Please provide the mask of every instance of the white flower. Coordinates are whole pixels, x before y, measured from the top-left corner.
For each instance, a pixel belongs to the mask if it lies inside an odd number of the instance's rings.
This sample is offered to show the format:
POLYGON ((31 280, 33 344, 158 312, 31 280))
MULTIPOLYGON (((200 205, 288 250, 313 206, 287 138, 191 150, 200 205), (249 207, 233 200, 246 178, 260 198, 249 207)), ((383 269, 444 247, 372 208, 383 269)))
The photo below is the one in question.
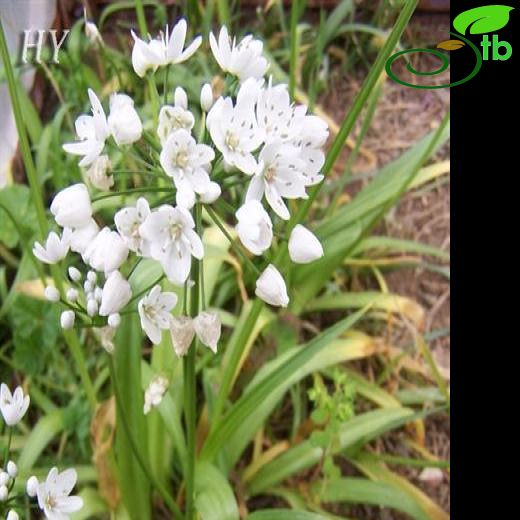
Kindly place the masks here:
POLYGON ((14 479, 17 475, 18 473, 18 469, 16 464, 14 461, 10 460, 7 464, 7 472, 10 477, 14 479))
POLYGON ((128 95, 115 93, 110 96, 110 113, 108 119, 108 123, 109 129, 118 146, 132 144, 140 139, 143 129, 141 121, 134 107, 134 102, 128 95))
POLYGON ((207 115, 207 124, 212 140, 221 153, 228 164, 234 166, 243 172, 250 175, 256 172, 258 165, 252 153, 262 144, 264 137, 264 131, 260 129, 257 123, 254 107, 257 86, 249 81, 242 86, 235 106, 230 98, 219 98, 207 115))
POLYGON ((99 311, 100 316, 108 316, 111 314, 119 312, 131 299, 132 293, 130 285, 126 279, 122 276, 120 272, 116 270, 111 273, 106 280, 102 291, 101 304, 99 311))
POLYGON ((8 496, 8 489, 6 485, 1 485, 0 488, 0 502, 3 502, 7 500, 8 496))
POLYGON ((263 44, 261 40, 253 39, 252 35, 248 35, 241 40, 237 45, 235 39, 231 42, 225 25, 220 30, 218 42, 212 32, 210 35, 210 44, 214 57, 223 71, 228 72, 239 77, 241 82, 251 78, 259 79, 263 77, 269 65, 268 61, 262 56, 263 44))
POLYGON ((177 302, 177 294, 169 292, 162 292, 160 286, 156 285, 150 292, 139 301, 138 306, 138 310, 142 329, 154 344, 159 344, 161 340, 162 330, 168 329, 170 325, 170 313, 177 302))
POLYGON ((96 158, 85 172, 85 174, 90 183, 96 188, 103 191, 108 191, 114 184, 114 177, 110 175, 110 171, 112 168, 111 162, 107 155, 103 154, 96 158))
POLYGON ((202 41, 200 36, 196 37, 193 41, 187 48, 183 50, 186 38, 187 24, 185 19, 181 19, 173 28, 170 36, 168 25, 164 34, 160 34, 159 38, 148 42, 143 41, 132 32, 132 35, 135 41, 132 53, 132 65, 137 75, 142 78, 146 73, 148 69, 156 70, 160 66, 164 66, 170 64, 178 64, 184 62, 196 52, 202 41))
POLYGON ((172 345, 177 356, 182 356, 186 354, 191 344, 195 334, 194 324, 192 319, 186 316, 172 316, 170 319, 170 332, 172 345))
POLYGON ((88 89, 88 94, 92 107, 93 116, 87 115, 82 115, 77 118, 75 122, 76 133, 80 140, 79 142, 64 144, 63 149, 67 152, 76 155, 84 156, 79 163, 80 166, 88 166, 100 155, 104 147, 105 141, 109 134, 109 130, 105 113, 99 99, 91 89, 88 89))
POLYGON ((290 217, 289 211, 282 198, 307 198, 305 179, 303 175, 304 163, 299 157, 299 151, 296 147, 277 142, 264 146, 259 155, 259 166, 256 174, 251 180, 246 196, 246 200, 262 200, 264 193, 268 203, 278 216, 287 221, 290 217))
POLYGON ((137 200, 135 207, 127 207, 120 210, 115 214, 114 219, 117 229, 120 235, 126 243, 129 249, 139 255, 148 256, 150 247, 149 243, 141 235, 140 230, 140 226, 150 214, 149 204, 145 198, 142 197, 137 200))
POLYGON ((19 385, 12 394, 6 384, 2 383, 0 387, 0 410, 7 426, 13 426, 19 423, 25 414, 29 406, 30 398, 28 395, 24 395, 22 388, 19 385))
POLYGON ((256 200, 249 200, 236 212, 236 217, 238 221, 236 228, 237 233, 242 243, 249 251, 255 255, 260 255, 270 247, 273 238, 272 223, 270 217, 263 207, 261 203, 256 200))
POLYGON ((36 496, 39 483, 37 477, 33 475, 28 478, 26 485, 26 491, 28 496, 32 498, 36 496))
POLYGON ((62 329, 67 330, 73 328, 75 320, 75 315, 74 311, 70 310, 66 310, 61 313, 60 318, 60 324, 62 328, 62 329))
POLYGON ((108 273, 119 268, 123 262, 128 258, 128 248, 126 243, 120 235, 115 231, 111 231, 109 227, 104 227, 97 235, 83 253, 83 259, 94 269, 108 273))
POLYGON ((191 132, 195 122, 193 114, 187 109, 180 106, 163 105, 159 113, 159 116, 157 132, 162 146, 164 146, 169 136, 177 130, 182 129, 191 132))
POLYGON ((160 155, 160 163, 167 175, 173 178, 177 191, 176 200, 177 204, 186 208, 191 208, 195 200, 195 193, 199 194, 204 193, 209 189, 210 185, 209 171, 211 162, 214 158, 215 154, 212 148, 203 144, 198 144, 188 131, 180 129, 173 132, 166 141, 160 155))
POLYGON ((208 347, 215 353, 217 352, 217 346, 221 333, 221 322, 219 316, 216 312, 206 311, 201 311, 193 321, 196 334, 201 343, 208 347))
POLYGON ((191 267, 191 256, 201 260, 204 254, 202 241, 194 230, 195 224, 190 213, 185 208, 165 205, 153 212, 140 227, 140 234, 151 242, 151 256, 160 262, 169 280, 178 285, 183 284, 188 278, 191 267))
POLYGON ((307 115, 300 126, 300 134, 291 141, 300 151, 299 157, 304 163, 303 174, 306 186, 314 185, 322 181, 324 177, 320 173, 325 161, 325 155, 322 149, 328 137, 328 126, 319 116, 307 115))
POLYGON ((72 233, 70 240, 70 247, 71 251, 78 253, 83 255, 87 248, 95 238, 99 232, 99 227, 94 219, 90 219, 86 225, 82 227, 75 229, 72 233))
POLYGON ((294 107, 291 103, 287 85, 283 84, 272 86, 272 79, 270 79, 268 87, 264 89, 259 93, 256 109, 258 124, 265 131, 267 144, 274 141, 286 141, 298 136, 304 122, 305 115, 307 108, 303 106, 294 107))
POLYGON ((275 266, 270 263, 257 280, 255 294, 267 303, 276 306, 287 307, 289 300, 287 293, 286 285, 283 278, 275 266))
POLYGON ((62 227, 80 228, 89 224, 92 216, 92 207, 87 187, 82 183, 78 183, 70 186, 57 193, 51 204, 50 209, 55 218, 56 223, 62 227))
POLYGON ((298 224, 294 228, 291 233, 288 244, 288 248, 290 257, 293 262, 301 264, 309 263, 320 258, 324 255, 323 248, 317 237, 310 231, 302 225, 298 224))
POLYGON ((155 376, 150 382, 148 386, 145 391, 144 400, 144 405, 143 410, 144 414, 148 414, 151 410, 152 407, 157 407, 162 400, 164 395, 168 388, 169 382, 165 377, 161 376, 155 376))
POLYGON ((181 108, 185 110, 187 110, 188 106, 188 99, 186 91, 183 88, 179 86, 175 88, 174 95, 174 102, 175 106, 181 108))
POLYGON ((0 486, 3 486, 8 484, 10 480, 10 475, 5 471, 0 471, 0 486))
POLYGON ((211 108, 214 102, 213 98, 213 94, 211 86, 209 83, 205 83, 201 89, 200 98, 200 102, 201 108, 204 112, 208 112, 211 108))
POLYGON ((57 468, 53 467, 49 472, 45 482, 39 483, 37 490, 38 504, 47 519, 54 520, 69 520, 69 514, 80 510, 83 506, 83 501, 81 497, 77 496, 69 496, 77 481, 77 472, 73 469, 69 469, 59 473, 57 468))
POLYGON ((45 242, 45 246, 42 246, 39 242, 35 242, 33 248, 33 255, 42 262, 49 264, 54 264, 60 261, 67 256, 69 250, 70 244, 71 231, 66 228, 63 232, 61 237, 54 232, 50 232, 45 242))
POLYGON ((11 509, 8 513, 6 517, 6 520, 19 520, 19 516, 17 512, 15 510, 11 509))

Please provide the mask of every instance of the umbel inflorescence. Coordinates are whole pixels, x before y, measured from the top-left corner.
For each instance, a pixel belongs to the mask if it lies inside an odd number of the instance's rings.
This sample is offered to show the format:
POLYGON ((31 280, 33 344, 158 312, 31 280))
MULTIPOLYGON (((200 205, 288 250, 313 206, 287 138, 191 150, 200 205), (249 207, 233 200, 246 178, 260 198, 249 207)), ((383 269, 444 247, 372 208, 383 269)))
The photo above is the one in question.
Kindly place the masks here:
MULTIPOLYGON (((139 259, 146 258, 159 263, 166 278, 174 285, 197 284, 199 280, 189 280, 193 259, 202 260, 205 253, 200 219, 196 212, 205 209, 220 225, 227 238, 233 240, 225 230, 227 217, 219 215, 220 201, 229 209, 227 190, 243 187, 239 204, 233 207, 235 231, 245 254, 241 257, 266 255, 276 236, 273 223, 281 225, 291 217, 287 199, 307 199, 307 189, 322 181, 321 169, 325 159, 323 148, 328 136, 327 124, 304 106, 291 103, 287 85, 274 83, 268 74, 269 63, 262 53, 263 43, 249 35, 237 42, 223 26, 218 36, 210 35, 210 48, 226 79, 226 89, 216 100, 208 82, 200 88, 200 107, 190 110, 187 93, 180 84, 174 89, 173 104, 159 104, 159 96, 155 92, 156 110, 152 121, 143 122, 131 96, 113 92, 108 102, 108 114, 96 93, 89 89, 91 113, 78 116, 75 125, 78 140, 63 146, 65 151, 80 157, 79 163, 90 188, 84 183, 74 184, 57 193, 49 207, 60 232, 51 231, 44 244, 35 243, 33 251, 38 260, 50 264, 68 260, 69 287, 61 293, 53 286, 46 287, 46 297, 65 306, 60 323, 65 330, 79 323, 97 328, 103 345, 110 351, 113 347, 112 338, 124 313, 138 310, 143 331, 154 344, 160 343, 163 331, 169 330, 176 354, 184 356, 196 334, 202 344, 216 352, 221 324, 215 311, 204 310, 196 316, 172 315, 177 303, 176 293, 163 291, 160 284, 150 287, 146 294, 134 294, 127 278, 139 259), (153 200, 143 188, 135 202, 119 209, 111 221, 102 226, 93 209, 91 190, 113 191, 118 172, 112 170, 113 149, 121 149, 116 160, 144 142, 154 151, 146 159, 158 173, 153 181, 166 193, 159 204, 152 185, 153 200), (229 183, 227 178, 239 176, 239 182, 229 183)), ((154 81, 154 74, 160 67, 173 67, 193 56, 203 42, 200 36, 186 45, 187 23, 182 18, 174 27, 155 38, 141 39, 133 32, 132 66, 139 77, 154 81)), ((255 294, 270 305, 286 307, 289 301, 286 284, 277 266, 269 263, 257 276, 255 294)), ((289 256, 294 263, 308 263, 324 255, 321 244, 311 231, 297 222, 288 238, 289 256)))

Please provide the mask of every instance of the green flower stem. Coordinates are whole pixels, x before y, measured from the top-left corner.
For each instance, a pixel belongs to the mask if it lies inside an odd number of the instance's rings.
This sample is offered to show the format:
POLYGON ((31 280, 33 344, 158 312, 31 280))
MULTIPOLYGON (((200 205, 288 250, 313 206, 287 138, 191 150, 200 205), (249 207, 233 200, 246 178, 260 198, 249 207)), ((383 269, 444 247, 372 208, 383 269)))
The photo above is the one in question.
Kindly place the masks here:
POLYGON ((297 70, 298 51, 299 47, 299 41, 297 29, 298 29, 298 19, 300 11, 299 0, 293 0, 291 5, 290 36, 290 63, 289 86, 289 93, 291 100, 294 100, 295 94, 297 70))
POLYGON ((143 38, 147 36, 148 32, 147 24, 146 19, 144 8, 142 0, 135 0, 135 5, 137 17, 140 33, 143 38))
MULTIPOLYGON (((205 294, 204 273, 204 267, 203 258, 200 261, 200 271, 199 275, 200 287, 200 297, 201 299, 200 306, 202 310, 206 310, 206 298, 205 294)), ((198 203, 195 208, 196 212, 196 230, 198 235, 202 240, 203 235, 202 218, 202 206, 198 203)))
POLYGON ((8 427, 7 440, 6 447, 4 455, 4 469, 8 468, 7 467, 7 464, 9 460, 10 448, 11 447, 13 428, 9 426, 8 427))
POLYGON ((170 187, 145 187, 141 188, 135 188, 122 191, 107 193, 93 198, 92 203, 109 198, 126 195, 131 195, 137 193, 160 193, 165 192, 169 193, 175 191, 170 187))
POLYGON ((230 19, 229 4, 228 0, 217 0, 217 6, 219 21, 221 25, 226 25, 229 31, 231 29, 229 23, 230 25, 230 19))
POLYGON ((173 514, 175 518, 182 518, 182 514, 174 499, 156 478, 143 458, 129 426, 118 385, 116 375, 113 357, 108 354, 108 364, 112 385, 116 400, 117 407, 123 424, 123 428, 131 446, 133 452, 143 472, 162 497, 167 506, 173 514))
MULTIPOLYGON (((2 22, 0 19, 0 53, 2 57, 18 134, 22 156, 29 184, 32 201, 35 207, 41 240, 46 236, 48 229, 45 210, 39 181, 33 160, 18 96, 17 87, 11 63, 2 22)), ((97 402, 94 388, 87 369, 86 362, 77 337, 73 331, 64 332, 64 336, 78 369, 91 409, 94 410, 97 402)), ((63 286, 60 269, 54 265, 50 269, 57 289, 63 294, 63 286)))
MULTIPOLYGON (((187 460, 185 478, 186 500, 186 505, 185 516, 186 520, 193 520, 194 516, 194 498, 196 446, 196 365, 196 352, 198 341, 196 337, 183 360, 184 380, 184 411, 187 434, 187 452, 188 456, 187 460)), ((191 278, 194 284, 191 290, 190 307, 190 314, 192 318, 196 317, 199 311, 199 289, 200 263, 197 259, 192 258, 191 278)), ((194 207, 195 220, 198 220, 197 214, 201 211, 198 204, 194 207)))

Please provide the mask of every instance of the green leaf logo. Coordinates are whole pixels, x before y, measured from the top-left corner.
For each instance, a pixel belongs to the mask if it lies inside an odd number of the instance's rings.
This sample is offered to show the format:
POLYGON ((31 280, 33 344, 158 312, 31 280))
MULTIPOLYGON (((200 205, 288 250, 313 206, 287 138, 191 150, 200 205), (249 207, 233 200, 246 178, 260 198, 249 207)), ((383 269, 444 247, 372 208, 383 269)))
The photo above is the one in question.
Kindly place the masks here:
POLYGON ((497 31, 506 26, 509 20, 509 12, 515 8, 504 5, 489 5, 475 8, 466 11, 460 14, 454 19, 453 24, 454 28, 461 34, 465 35, 469 27, 469 34, 483 34, 497 31))

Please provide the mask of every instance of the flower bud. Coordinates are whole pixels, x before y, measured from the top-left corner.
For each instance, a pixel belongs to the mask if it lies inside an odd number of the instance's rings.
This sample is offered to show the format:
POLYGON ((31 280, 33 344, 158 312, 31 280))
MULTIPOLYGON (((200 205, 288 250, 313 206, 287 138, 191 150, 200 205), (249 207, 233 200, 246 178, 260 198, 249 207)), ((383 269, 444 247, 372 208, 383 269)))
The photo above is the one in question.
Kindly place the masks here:
POLYGON ((10 479, 10 475, 5 471, 0 471, 0 486, 7 485, 10 479))
POLYGON ((58 290, 53 286, 47 286, 44 291, 45 298, 50 302, 58 302, 60 299, 60 294, 58 290))
POLYGON ((8 496, 8 489, 6 485, 1 485, 0 488, 0 501, 3 502, 7 500, 8 496))
POLYGON ((200 193, 199 197, 201 202, 205 204, 210 204, 216 201, 220 197, 221 193, 221 189, 218 183, 211 181, 204 192, 200 193))
POLYGON ((18 514, 15 510, 11 509, 8 513, 6 517, 6 520, 19 520, 19 516, 18 514))
POLYGON ((292 231, 289 240, 288 247, 291 260, 296 263, 303 264, 309 263, 320 258, 324 255, 322 245, 314 234, 302 225, 298 224, 292 231))
POLYGON ((75 313, 71 310, 65 310, 67 311, 63 311, 60 317, 60 322, 62 329, 66 330, 70 329, 74 326, 75 318, 75 313))
POLYGON ((181 87, 177 87, 175 90, 174 95, 174 102, 175 106, 179 107, 185 110, 187 110, 188 106, 188 98, 185 90, 181 87))
POLYGON ((68 274, 70 279, 74 282, 78 282, 81 280, 82 276, 81 272, 75 267, 72 266, 68 268, 68 274))
POLYGON ((73 303, 76 302, 79 296, 79 295, 78 291, 74 288, 69 288, 67 291, 66 296, 67 300, 68 300, 73 303))
POLYGON ((94 317, 98 312, 99 304, 98 306, 98 301, 94 298, 89 298, 87 302, 87 312, 90 317, 94 317))
POLYGON ((78 183, 61 190, 54 198, 50 207, 51 212, 54 216, 57 224, 63 227, 80 228, 89 224, 92 216, 92 208, 90 198, 87 187, 82 183, 78 183))
POLYGON ((26 487, 26 491, 28 496, 32 498, 36 496, 39 483, 37 478, 35 477, 37 476, 32 476, 27 480, 26 487))
POLYGON ((135 109, 133 99, 124 94, 112 94, 110 101, 110 113, 108 117, 108 125, 111 133, 118 146, 131 144, 139 140, 141 137, 143 129, 141 121, 135 109))
POLYGON ((213 94, 211 86, 208 82, 202 86, 200 97, 200 101, 201 107, 204 112, 208 112, 211 108, 213 104, 213 94))
POLYGON ((277 269, 270 263, 257 280, 255 294, 267 303, 276 306, 287 307, 289 300, 287 293, 286 285, 283 278, 277 269))
POLYGON ((260 255, 270 247, 273 238, 272 223, 270 217, 263 207, 261 203, 256 200, 250 200, 240 207, 236 213, 236 217, 238 221, 236 228, 237 233, 242 243, 249 251, 255 255, 260 255))
POLYGON ((110 315, 109 314, 107 322, 109 326, 113 328, 117 328, 120 324, 121 320, 121 317, 119 313, 114 313, 110 315))
POLYGON ((14 479, 17 476, 18 470, 17 466, 14 461, 10 460, 7 464, 7 472, 10 477, 14 479))
POLYGON ((125 280, 119 271, 113 271, 107 279, 103 288, 102 293, 101 305, 99 309, 99 314, 102 316, 108 316, 118 312, 131 300, 132 293, 130 285, 126 279, 125 280))

